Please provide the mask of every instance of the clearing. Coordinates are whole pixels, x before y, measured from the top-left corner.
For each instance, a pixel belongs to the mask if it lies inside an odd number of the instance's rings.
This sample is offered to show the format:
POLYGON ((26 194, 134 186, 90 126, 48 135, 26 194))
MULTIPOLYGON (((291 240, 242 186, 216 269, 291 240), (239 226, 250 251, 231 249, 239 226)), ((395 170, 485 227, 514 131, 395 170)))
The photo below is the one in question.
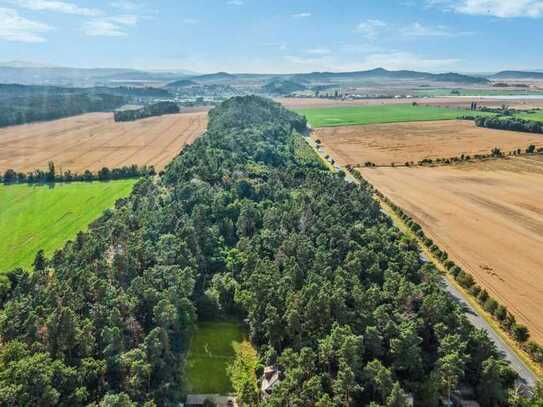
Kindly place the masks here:
POLYGON ((56 250, 62 247, 66 241, 75 238, 78 232, 85 229, 93 221, 107 208, 113 207, 116 200, 129 195, 136 180, 122 180, 120 181, 64 184, 58 183, 51 187, 47 186, 13 185, 8 186, 0 185, 0 273, 18 267, 28 268, 33 262, 36 254, 42 248, 49 257, 56 250))
POLYGON ((187 389, 188 393, 201 394, 217 394, 226 395, 234 391, 227 369, 234 361, 236 357, 236 351, 242 346, 251 346, 244 326, 237 322, 219 321, 199 322, 196 331, 193 337, 186 365, 187 389))
POLYGON ((456 119, 464 115, 481 115, 484 113, 478 112, 473 112, 463 109, 416 105, 408 104, 386 104, 384 105, 371 105, 359 107, 296 109, 298 113, 305 115, 313 128, 358 125, 381 123, 413 122, 422 121, 449 120, 456 119))
POLYGON ((439 247, 448 252, 450 258, 474 276, 477 283, 488 291, 498 302, 507 306, 519 322, 528 326, 533 339, 543 345, 543 263, 539 253, 543 253, 543 182, 543 157, 531 157, 471 163, 454 166, 430 168, 425 167, 361 169, 361 173, 366 179, 414 218, 423 228, 425 232, 439 247))
POLYGON ((543 147, 543 135, 519 132, 496 130, 477 127, 472 121, 458 120, 444 120, 446 121, 415 122, 322 128, 314 131, 312 137, 320 140, 325 150, 331 154, 340 165, 357 164, 362 164, 369 161, 379 165, 403 164, 407 161, 417 162, 424 159, 449 158, 462 155, 489 154, 494 147, 499 147, 502 151, 507 152, 520 148, 524 151, 531 143, 538 147, 543 147))
POLYGON ((205 131, 207 124, 207 112, 195 112, 155 117, 132 122, 115 123, 112 113, 93 113, 47 122, 16 126, 0 129, 0 173, 10 168, 20 172, 27 172, 39 169, 46 169, 49 161, 54 161, 57 169, 61 171, 69 170, 80 173, 86 170, 96 171, 104 167, 115 168, 136 164, 140 166, 153 164, 159 171, 179 153, 185 144, 190 144, 205 131))

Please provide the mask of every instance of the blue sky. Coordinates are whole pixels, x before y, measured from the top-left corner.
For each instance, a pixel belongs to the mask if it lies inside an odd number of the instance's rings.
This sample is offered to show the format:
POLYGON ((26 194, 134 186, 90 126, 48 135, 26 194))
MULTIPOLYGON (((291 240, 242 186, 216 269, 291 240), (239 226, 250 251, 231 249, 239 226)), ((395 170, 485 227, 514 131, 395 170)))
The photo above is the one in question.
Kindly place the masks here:
POLYGON ((448 71, 483 72, 507 69, 543 69, 541 42, 543 35, 543 0, 93 0, 0 0, 0 61, 20 60, 49 65, 83 67, 125 67, 147 69, 188 69, 200 72, 228 71, 233 72, 304 72, 322 70, 344 71, 368 69, 380 66, 390 69, 413 69, 440 72, 448 71))

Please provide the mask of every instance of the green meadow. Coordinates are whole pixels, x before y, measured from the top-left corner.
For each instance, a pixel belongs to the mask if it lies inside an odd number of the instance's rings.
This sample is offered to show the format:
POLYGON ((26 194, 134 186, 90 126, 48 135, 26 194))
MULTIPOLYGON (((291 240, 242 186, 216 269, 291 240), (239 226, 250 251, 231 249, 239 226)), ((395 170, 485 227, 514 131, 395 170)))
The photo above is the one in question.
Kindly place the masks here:
POLYGON ((519 113, 514 116, 525 120, 529 120, 543 122, 543 110, 541 110, 535 113, 519 113))
MULTIPOLYGON (((313 128, 358 125, 385 123, 442 120, 451 120, 459 118, 460 116, 474 114, 468 110, 420 105, 416 106, 409 104, 384 104, 382 105, 374 105, 350 107, 338 108, 321 108, 301 109, 295 110, 300 114, 305 115, 313 128)), ((476 114, 481 115, 481 111, 476 114)))
POLYGON ((129 195, 136 180, 132 179, 110 182, 58 183, 53 186, 39 185, 0 185, 0 272, 4 272, 16 267, 29 268, 33 262, 36 253, 42 248, 47 256, 63 246, 67 240, 73 239, 79 231, 83 230, 106 209, 114 206, 116 200, 129 195))
POLYGON ((236 322, 214 321, 212 322, 202 322, 197 325, 197 329, 192 339, 191 346, 186 365, 187 392, 198 394, 219 394, 226 395, 234 391, 228 371, 228 367, 232 365, 236 356, 236 350, 243 344, 248 342, 244 327, 236 322))

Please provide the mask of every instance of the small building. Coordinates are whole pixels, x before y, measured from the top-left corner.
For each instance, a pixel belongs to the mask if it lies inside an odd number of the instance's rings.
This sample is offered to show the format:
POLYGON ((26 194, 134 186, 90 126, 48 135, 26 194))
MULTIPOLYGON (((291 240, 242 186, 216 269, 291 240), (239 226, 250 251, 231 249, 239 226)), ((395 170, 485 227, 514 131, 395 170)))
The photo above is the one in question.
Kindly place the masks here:
POLYGON ((272 394, 274 387, 280 383, 281 373, 279 368, 273 366, 269 366, 264 369, 264 373, 262 377, 261 391, 261 395, 262 399, 266 399, 272 394))

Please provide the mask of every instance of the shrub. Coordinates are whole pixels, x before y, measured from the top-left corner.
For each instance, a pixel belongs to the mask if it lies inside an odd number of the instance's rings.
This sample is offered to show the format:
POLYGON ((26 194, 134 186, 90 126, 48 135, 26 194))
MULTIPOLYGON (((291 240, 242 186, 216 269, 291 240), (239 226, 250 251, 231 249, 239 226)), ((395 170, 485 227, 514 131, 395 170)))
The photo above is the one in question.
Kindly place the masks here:
POLYGON ((496 310, 498 306, 498 305, 497 301, 490 297, 489 297, 484 304, 484 309, 488 312, 494 315, 494 313, 496 310))
POLYGON ((515 323, 512 327, 511 331, 514 339, 519 342, 522 343, 526 342, 529 338, 530 337, 528 328, 525 326, 521 324, 517 324, 515 323))

